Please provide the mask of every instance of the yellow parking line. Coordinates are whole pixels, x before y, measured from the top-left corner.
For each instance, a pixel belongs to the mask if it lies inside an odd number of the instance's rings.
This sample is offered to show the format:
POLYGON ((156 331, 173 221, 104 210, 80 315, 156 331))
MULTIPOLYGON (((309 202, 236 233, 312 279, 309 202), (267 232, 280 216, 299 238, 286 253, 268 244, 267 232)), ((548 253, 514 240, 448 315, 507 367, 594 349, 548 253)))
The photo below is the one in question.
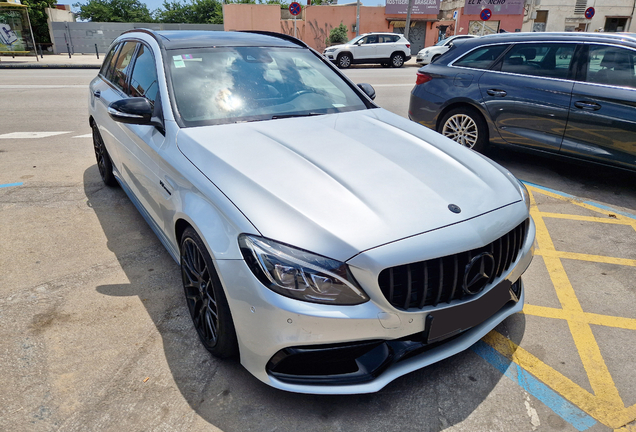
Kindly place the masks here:
POLYGON ((549 218, 561 219, 581 221, 599 223, 609 224, 626 225, 634 225, 631 219, 606 218, 590 216, 585 216, 569 214, 564 214, 548 212, 540 212, 544 218, 548 217, 549 218))
POLYGON ((524 314, 529 315, 547 318, 560 319, 571 321, 575 321, 604 326, 632 330, 636 330, 636 319, 621 317, 610 316, 586 312, 578 313, 566 311, 562 309, 526 304, 523 310, 524 314))
MULTIPOLYGON (((622 400, 601 354, 597 343, 589 324, 575 321, 567 321, 580 357, 589 379, 592 388, 595 394, 597 402, 603 401, 614 406, 624 406, 622 400)), ((559 258, 544 253, 543 258, 559 300, 563 309, 570 312, 582 313, 583 311, 563 266, 559 258)), ((536 226, 539 250, 543 252, 555 252, 555 248, 547 228, 533 196, 533 192, 529 192, 532 197, 530 211, 536 226)))
POLYGON ((620 258, 595 255, 571 252, 560 251, 552 250, 554 251, 546 250, 535 250, 535 255, 546 257, 577 260, 584 261, 602 263, 612 264, 636 267, 636 260, 634 259, 620 258))

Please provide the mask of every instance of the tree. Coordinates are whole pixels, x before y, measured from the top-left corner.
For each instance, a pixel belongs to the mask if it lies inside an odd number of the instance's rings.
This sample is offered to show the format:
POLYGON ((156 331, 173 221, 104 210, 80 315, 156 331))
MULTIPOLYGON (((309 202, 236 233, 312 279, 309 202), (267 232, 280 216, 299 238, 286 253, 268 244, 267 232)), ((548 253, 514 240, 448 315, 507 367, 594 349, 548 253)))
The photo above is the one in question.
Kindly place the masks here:
POLYGON ((96 22, 153 22, 152 16, 146 5, 138 0, 89 0, 87 4, 76 3, 72 6, 79 8, 77 15, 79 18, 96 22))
POLYGON ((191 0, 188 2, 183 2, 179 0, 170 1, 164 0, 163 9, 159 9, 155 11, 155 17, 156 21, 164 23, 198 23, 223 24, 222 4, 216 0, 191 0))
POLYGON ((47 20, 47 15, 45 9, 53 6, 58 2, 55 0, 23 0, 21 3, 28 6, 28 12, 36 44, 37 43, 51 43, 47 20))
POLYGON ((333 28, 330 32, 328 40, 331 44, 340 44, 348 42, 348 30, 346 26, 342 23, 337 27, 333 28))

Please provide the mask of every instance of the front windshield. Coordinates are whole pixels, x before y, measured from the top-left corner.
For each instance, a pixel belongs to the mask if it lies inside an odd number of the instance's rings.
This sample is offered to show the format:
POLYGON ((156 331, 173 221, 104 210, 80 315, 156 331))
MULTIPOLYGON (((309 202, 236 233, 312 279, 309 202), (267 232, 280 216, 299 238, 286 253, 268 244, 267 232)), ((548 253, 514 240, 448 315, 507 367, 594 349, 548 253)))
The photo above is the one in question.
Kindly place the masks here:
POLYGON ((215 48, 167 51, 174 99, 178 113, 186 126, 193 126, 273 119, 282 117, 325 114, 365 109, 367 105, 351 87, 309 50, 300 48, 242 47, 215 48))
POLYGON ((448 43, 448 37, 447 39, 443 39, 439 41, 434 45, 436 46, 441 46, 445 44, 447 41, 448 43))
POLYGON ((357 41, 363 37, 364 36, 357 36, 347 42, 345 43, 348 44, 353 44, 357 41))

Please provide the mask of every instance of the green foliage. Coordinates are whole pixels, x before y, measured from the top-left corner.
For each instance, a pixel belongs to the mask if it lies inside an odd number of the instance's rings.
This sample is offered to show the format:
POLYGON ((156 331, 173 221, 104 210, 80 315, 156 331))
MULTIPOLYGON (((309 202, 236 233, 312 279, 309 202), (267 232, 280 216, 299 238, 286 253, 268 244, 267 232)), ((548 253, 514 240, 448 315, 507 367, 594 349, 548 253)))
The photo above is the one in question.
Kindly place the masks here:
POLYGON ((79 8, 79 13, 77 13, 77 17, 95 22, 153 22, 152 16, 146 5, 138 0, 89 0, 87 4, 77 3, 73 4, 74 7, 79 8))
POLYGON ((340 44, 344 43, 348 41, 348 30, 346 26, 342 23, 337 27, 333 28, 330 32, 328 40, 331 44, 340 44))
POLYGON ((179 0, 174 1, 164 0, 163 9, 159 9, 154 12, 156 21, 164 23, 192 23, 223 24, 222 4, 216 0, 191 0, 188 2, 183 2, 179 0))
POLYGON ((39 43, 51 43, 47 21, 47 16, 45 9, 49 7, 53 7, 57 2, 56 0, 23 0, 22 4, 27 5, 29 17, 33 31, 36 44, 39 43))

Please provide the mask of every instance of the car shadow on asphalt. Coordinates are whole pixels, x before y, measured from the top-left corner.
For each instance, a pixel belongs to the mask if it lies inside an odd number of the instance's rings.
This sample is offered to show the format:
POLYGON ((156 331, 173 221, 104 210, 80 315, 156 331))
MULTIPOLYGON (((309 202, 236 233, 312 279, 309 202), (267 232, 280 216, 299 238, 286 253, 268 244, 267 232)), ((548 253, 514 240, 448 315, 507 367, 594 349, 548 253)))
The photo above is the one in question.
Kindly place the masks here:
MULTIPOLYGON (((235 360, 219 360, 210 355, 200 343, 190 318, 183 294, 179 269, 122 189, 103 187, 96 165, 84 172, 85 193, 103 229, 108 248, 116 257, 130 283, 97 286, 97 292, 109 296, 138 296, 162 339, 162 343, 150 346, 163 348, 166 361, 175 384, 188 405, 203 419, 224 431, 322 431, 326 430, 367 431, 399 430, 440 431, 463 421, 485 400, 502 378, 502 373, 470 349, 440 362, 397 379, 375 395, 329 396, 294 394, 269 387, 252 376, 235 360)), ((525 315, 515 314, 499 325, 497 331, 519 345, 525 330, 525 315)), ((161 404, 162 400, 153 400, 151 395, 136 395, 149 404, 161 404)), ((125 347, 109 347, 123 352, 125 347)), ((185 415, 181 412, 172 415, 185 415)))
POLYGON ((508 169, 519 179, 585 199, 589 199, 613 206, 624 207, 636 213, 636 172, 570 159, 558 158, 547 155, 541 155, 524 151, 492 146, 486 151, 486 156, 508 169))

